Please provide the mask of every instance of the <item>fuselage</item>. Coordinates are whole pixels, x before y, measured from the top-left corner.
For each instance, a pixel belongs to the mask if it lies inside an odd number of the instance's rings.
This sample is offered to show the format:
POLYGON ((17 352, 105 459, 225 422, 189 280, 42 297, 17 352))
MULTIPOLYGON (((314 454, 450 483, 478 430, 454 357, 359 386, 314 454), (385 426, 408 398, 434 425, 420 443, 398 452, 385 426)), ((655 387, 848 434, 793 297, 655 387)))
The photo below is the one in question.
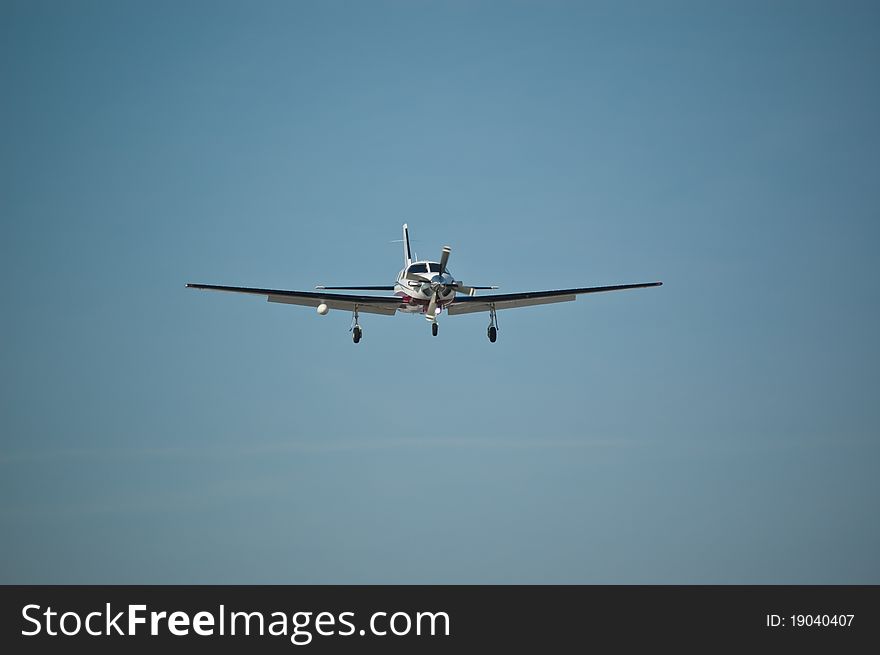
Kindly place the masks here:
POLYGON ((441 265, 437 262, 424 260, 413 262, 399 272, 394 287, 394 293, 402 298, 404 305, 399 311, 411 313, 425 313, 429 303, 434 288, 437 288, 437 309, 439 314, 440 309, 454 300, 456 294, 454 289, 442 285, 450 285, 456 282, 447 269, 445 273, 441 273, 441 265))

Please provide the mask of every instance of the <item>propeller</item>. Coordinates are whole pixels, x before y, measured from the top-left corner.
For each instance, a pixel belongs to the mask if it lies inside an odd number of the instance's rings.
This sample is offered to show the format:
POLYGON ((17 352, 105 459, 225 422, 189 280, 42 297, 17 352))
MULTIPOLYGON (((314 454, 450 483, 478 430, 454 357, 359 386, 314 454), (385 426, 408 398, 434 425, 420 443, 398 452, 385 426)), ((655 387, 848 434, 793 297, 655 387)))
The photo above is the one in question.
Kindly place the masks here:
POLYGON ((446 273, 447 265, 451 252, 451 248, 448 246, 444 246, 442 249, 441 257, 439 262, 441 275, 446 273))
POLYGON ((452 249, 448 246, 443 246, 439 263, 440 273, 433 275, 430 280, 426 280, 424 274, 410 273, 405 273, 403 279, 417 283, 410 286, 417 287, 421 293, 426 295, 430 294, 428 305, 426 309, 426 320, 433 322, 436 318, 438 307, 438 302, 441 297, 445 297, 456 292, 473 296, 477 290, 499 288, 495 286, 486 286, 478 287, 468 286, 454 279, 447 271, 447 266, 452 249))
POLYGON ((428 307, 426 311, 426 319, 433 322, 436 318, 437 300, 437 292, 435 291, 431 296, 428 307))
POLYGON ((460 283, 456 283, 455 287, 456 291, 470 296, 474 296, 477 289, 481 289, 498 288, 496 287, 473 287, 464 285, 460 283))
POLYGON ((430 287, 431 295, 426 312, 426 319, 432 322, 435 320, 437 312, 437 303, 439 295, 448 295, 448 290, 455 288, 455 282, 451 275, 446 274, 447 265, 451 252, 450 246, 443 246, 439 263, 440 273, 431 278, 430 287))

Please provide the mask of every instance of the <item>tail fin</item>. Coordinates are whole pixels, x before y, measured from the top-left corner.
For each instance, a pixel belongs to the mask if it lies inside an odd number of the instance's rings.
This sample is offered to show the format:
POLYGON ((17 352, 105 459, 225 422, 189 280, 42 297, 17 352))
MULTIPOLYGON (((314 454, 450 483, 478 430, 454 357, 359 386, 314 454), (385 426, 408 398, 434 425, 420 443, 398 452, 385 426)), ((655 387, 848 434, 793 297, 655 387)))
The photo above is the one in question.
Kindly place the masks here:
POLYGON ((412 260, 412 256, 410 246, 408 228, 407 224, 403 224, 403 237, 404 251, 405 267, 407 267, 411 264, 412 260))

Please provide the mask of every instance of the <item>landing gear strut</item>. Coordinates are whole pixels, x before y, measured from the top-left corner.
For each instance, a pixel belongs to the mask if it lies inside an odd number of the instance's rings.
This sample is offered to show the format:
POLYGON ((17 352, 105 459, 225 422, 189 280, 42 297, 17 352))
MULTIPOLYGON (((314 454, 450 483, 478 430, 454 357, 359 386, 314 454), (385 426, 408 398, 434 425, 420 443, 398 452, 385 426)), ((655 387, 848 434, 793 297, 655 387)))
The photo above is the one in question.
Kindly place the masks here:
POLYGON ((353 313, 353 324, 351 328, 353 342, 356 344, 361 340, 363 333, 362 329, 358 322, 359 315, 357 306, 355 306, 353 313))
POLYGON ((435 322, 433 322, 431 328, 432 332, 432 336, 436 336, 438 335, 439 325, 435 322))
POLYGON ((496 313, 494 305, 490 306, 490 323, 487 332, 489 341, 493 343, 496 342, 498 329, 496 313))

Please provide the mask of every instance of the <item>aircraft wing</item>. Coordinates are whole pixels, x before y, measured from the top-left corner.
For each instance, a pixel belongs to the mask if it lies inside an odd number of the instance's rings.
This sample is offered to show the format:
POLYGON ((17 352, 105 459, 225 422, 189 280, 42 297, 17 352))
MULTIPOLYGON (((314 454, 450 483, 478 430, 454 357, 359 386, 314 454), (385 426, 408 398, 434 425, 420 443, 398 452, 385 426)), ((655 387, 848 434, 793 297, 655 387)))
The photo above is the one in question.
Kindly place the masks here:
POLYGON ((604 292, 660 286, 662 282, 645 283, 605 286, 569 289, 503 294, 496 294, 481 296, 468 296, 458 297, 446 308, 447 314, 452 315, 488 311, 493 307, 497 310, 561 302, 572 301, 579 295, 583 294, 604 292))
POLYGON ((371 296, 329 293, 323 291, 311 292, 282 290, 199 284, 187 284, 186 287, 195 289, 221 291, 266 296, 269 302, 282 303, 316 307, 323 303, 332 309, 353 311, 355 307, 361 312, 388 315, 393 315, 401 305, 401 299, 396 296, 371 296))

